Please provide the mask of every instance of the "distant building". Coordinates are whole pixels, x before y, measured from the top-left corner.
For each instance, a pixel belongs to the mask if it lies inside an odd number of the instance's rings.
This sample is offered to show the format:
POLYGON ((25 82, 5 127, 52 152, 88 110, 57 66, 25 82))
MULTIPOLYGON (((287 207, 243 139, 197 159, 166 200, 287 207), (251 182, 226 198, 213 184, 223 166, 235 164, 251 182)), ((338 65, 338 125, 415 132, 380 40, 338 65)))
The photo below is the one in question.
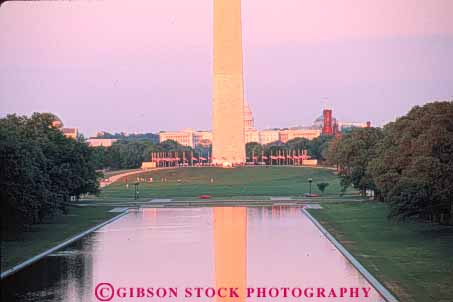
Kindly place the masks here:
POLYGON ((63 124, 61 120, 57 117, 56 118, 52 123, 52 126, 60 130, 64 135, 66 137, 74 139, 77 139, 78 135, 78 129, 76 128, 63 128, 63 124))
POLYGON ((311 140, 320 136, 321 134, 321 130, 317 129, 290 129, 286 130, 279 130, 279 140, 284 143, 288 142, 290 140, 298 138, 304 138, 310 140, 311 140))
POLYGON ((91 138, 87 140, 88 145, 92 147, 111 147, 113 143, 114 143, 119 140, 118 139, 104 138, 91 138))
MULTIPOLYGON (((120 140, 128 142, 137 141, 149 141, 155 144, 159 143, 159 135, 154 133, 131 133, 129 134, 124 132, 116 133, 112 134, 104 131, 98 131, 95 137, 91 137, 90 139, 113 139, 120 140)), ((98 141, 104 145, 105 143, 109 144, 109 142, 107 141, 98 141)), ((94 144, 96 144, 96 141, 93 141, 94 144)))
POLYGON ((279 130, 261 130, 263 131, 259 131, 259 143, 262 144, 267 144, 279 141, 280 139, 279 130))
POLYGON ((339 129, 342 131, 345 130, 355 128, 366 128, 371 126, 371 123, 369 122, 348 122, 340 121, 342 122, 338 122, 339 129))
POLYGON ((60 129, 64 126, 63 125, 61 121, 62 120, 57 119, 53 121, 52 124, 53 127, 60 129))
MULTIPOLYGON (((321 116, 315 119, 312 125, 308 127, 298 127, 286 129, 275 129, 257 130, 254 125, 254 118, 250 106, 245 102, 244 113, 244 119, 245 141, 247 143, 255 142, 263 145, 278 142, 284 143, 297 138, 304 138, 310 140, 314 139, 322 135, 333 135, 337 137, 341 136, 341 132, 348 129, 356 127, 371 127, 371 122, 350 122, 340 121, 334 117, 332 109, 324 109, 321 116)), ((160 142, 170 139, 174 140, 183 145, 194 147, 201 145, 206 146, 210 144, 212 140, 212 133, 209 131, 196 131, 189 129, 172 132, 160 132, 160 142)))
POLYGON ((107 135, 108 135, 108 133, 104 131, 100 131, 96 132, 96 133, 95 137, 101 138, 107 135))
POLYGON ((61 130, 65 137, 71 138, 73 139, 77 139, 78 135, 78 129, 76 128, 61 128, 61 130))
POLYGON ((322 134, 325 135, 333 135, 333 127, 332 114, 332 110, 330 109, 324 109, 323 112, 323 121, 322 134))
POLYGON ((250 131, 256 131, 256 130, 254 126, 254 120, 252 112, 250 107, 248 103, 246 102, 245 101, 244 110, 244 126, 245 132, 250 131))
MULTIPOLYGON (((163 142, 167 140, 172 140, 177 142, 182 145, 187 146, 194 148, 198 146, 209 146, 212 142, 212 131, 196 131, 192 129, 185 129, 180 131, 163 131, 159 133, 159 141, 163 142)), ((259 135, 258 131, 254 127, 254 121, 252 112, 249 105, 245 101, 244 110, 244 121, 245 137, 246 143, 255 141, 259 143, 259 135)))
POLYGON ((252 130, 246 130, 245 133, 245 142, 248 143, 254 142, 259 143, 260 143, 260 131, 254 129, 252 130))
POLYGON ((245 142, 246 144, 251 142, 260 143, 260 132, 255 128, 253 115, 250 107, 248 103, 246 102, 245 101, 244 112, 244 122, 245 138, 245 142))
POLYGON ((266 130, 258 131, 260 140, 259 141, 260 144, 267 144, 279 141, 285 143, 291 140, 298 138, 304 138, 310 140, 319 137, 321 133, 321 129, 312 129, 296 128, 291 129, 280 129, 266 130))
POLYGON ((371 121, 363 122, 353 122, 341 121, 334 117, 332 109, 324 109, 322 115, 315 119, 311 127, 314 129, 322 129, 322 135, 329 135, 340 136, 342 131, 348 130, 352 128, 360 128, 371 127, 371 121))
POLYGON ((199 145, 207 145, 211 144, 212 140, 212 133, 209 131, 196 131, 192 129, 185 129, 181 131, 170 131, 172 132, 163 131, 159 133, 159 142, 163 142, 167 140, 172 140, 177 142, 182 145, 187 146, 194 148, 199 145))
POLYGON ((335 138, 340 138, 341 136, 341 132, 339 128, 339 125, 336 119, 334 119, 333 128, 333 136, 337 137, 335 138))
POLYGON ((194 131, 190 129, 185 129, 187 130, 177 131, 163 131, 159 133, 159 140, 161 143, 168 140, 176 141, 178 143, 182 145, 187 146, 193 147, 194 146, 193 141, 193 133, 194 131))
POLYGON ((208 146, 212 144, 212 132, 210 131, 195 131, 193 138, 193 143, 195 147, 200 146, 204 146, 204 147, 208 146))
POLYGON ((311 128, 316 129, 320 129, 320 131, 323 127, 323 117, 321 114, 320 116, 316 118, 313 122, 311 126, 311 128))

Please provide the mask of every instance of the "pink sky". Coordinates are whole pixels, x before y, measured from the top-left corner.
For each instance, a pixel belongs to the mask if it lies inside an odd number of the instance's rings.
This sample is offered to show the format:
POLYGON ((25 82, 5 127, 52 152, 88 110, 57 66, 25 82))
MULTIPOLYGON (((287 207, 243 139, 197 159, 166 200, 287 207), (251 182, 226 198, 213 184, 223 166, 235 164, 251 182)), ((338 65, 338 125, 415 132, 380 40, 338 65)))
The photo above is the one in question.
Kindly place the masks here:
MULTIPOLYGON (((174 130, 183 128, 210 129, 212 33, 212 0, 118 1, 93 1, 5 2, 0 9, 0 115, 10 113, 29 114, 35 111, 49 111, 57 113, 67 126, 79 127, 87 136, 97 130, 120 131, 141 131, 174 130)), ((433 100, 451 98, 453 94, 453 20, 453 0, 322 1, 286 0, 243 0, 243 13, 245 85, 246 98, 251 105, 258 128, 308 125, 320 113, 325 96, 339 119, 349 121, 370 120, 380 125, 408 111, 411 106, 433 100)))

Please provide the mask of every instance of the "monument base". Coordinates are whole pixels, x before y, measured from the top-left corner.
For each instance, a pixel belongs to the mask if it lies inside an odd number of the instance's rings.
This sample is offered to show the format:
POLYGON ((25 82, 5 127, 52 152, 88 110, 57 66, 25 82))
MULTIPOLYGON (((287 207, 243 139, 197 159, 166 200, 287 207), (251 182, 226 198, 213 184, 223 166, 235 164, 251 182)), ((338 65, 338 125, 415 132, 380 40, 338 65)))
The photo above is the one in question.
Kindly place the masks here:
POLYGON ((214 166, 226 168, 231 168, 237 166, 242 166, 246 163, 243 162, 239 162, 225 161, 215 161, 214 159, 213 164, 214 166))

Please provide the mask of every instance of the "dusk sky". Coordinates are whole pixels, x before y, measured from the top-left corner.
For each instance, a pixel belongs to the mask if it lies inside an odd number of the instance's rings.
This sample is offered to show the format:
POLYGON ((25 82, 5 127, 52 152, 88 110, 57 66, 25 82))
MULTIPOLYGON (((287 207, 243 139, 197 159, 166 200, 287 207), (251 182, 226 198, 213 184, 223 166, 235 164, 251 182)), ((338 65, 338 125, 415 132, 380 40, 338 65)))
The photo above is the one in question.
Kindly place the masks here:
MULTIPOLYGON (((15 113, 29 115, 34 112, 52 112, 58 115, 67 127, 78 127, 87 137, 99 130, 114 132, 154 132, 160 130, 211 129, 212 26, 213 0, 173 0, 123 1, 105 0, 98 1, 4 2, 0 8, 0 116, 15 113)), ((304 0, 243 0, 242 7, 244 53, 245 97, 252 109, 257 129, 309 125, 321 113, 325 98, 339 121, 371 121, 379 126, 405 113, 413 106, 435 100, 444 100, 453 98, 453 0, 346 0, 342 1, 304 0)))

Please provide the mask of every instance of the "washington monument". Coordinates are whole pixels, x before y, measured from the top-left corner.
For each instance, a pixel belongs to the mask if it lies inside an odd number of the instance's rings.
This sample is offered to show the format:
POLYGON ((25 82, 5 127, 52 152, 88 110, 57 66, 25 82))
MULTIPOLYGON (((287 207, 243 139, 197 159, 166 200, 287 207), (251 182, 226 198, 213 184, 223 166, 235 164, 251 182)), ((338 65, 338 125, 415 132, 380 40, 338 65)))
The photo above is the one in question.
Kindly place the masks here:
POLYGON ((213 76, 213 110, 212 117, 213 141, 212 145, 213 153, 213 163, 225 166, 244 163, 245 159, 244 108, 243 81, 243 61, 242 40, 241 17, 241 0, 214 0, 214 31, 213 76))

